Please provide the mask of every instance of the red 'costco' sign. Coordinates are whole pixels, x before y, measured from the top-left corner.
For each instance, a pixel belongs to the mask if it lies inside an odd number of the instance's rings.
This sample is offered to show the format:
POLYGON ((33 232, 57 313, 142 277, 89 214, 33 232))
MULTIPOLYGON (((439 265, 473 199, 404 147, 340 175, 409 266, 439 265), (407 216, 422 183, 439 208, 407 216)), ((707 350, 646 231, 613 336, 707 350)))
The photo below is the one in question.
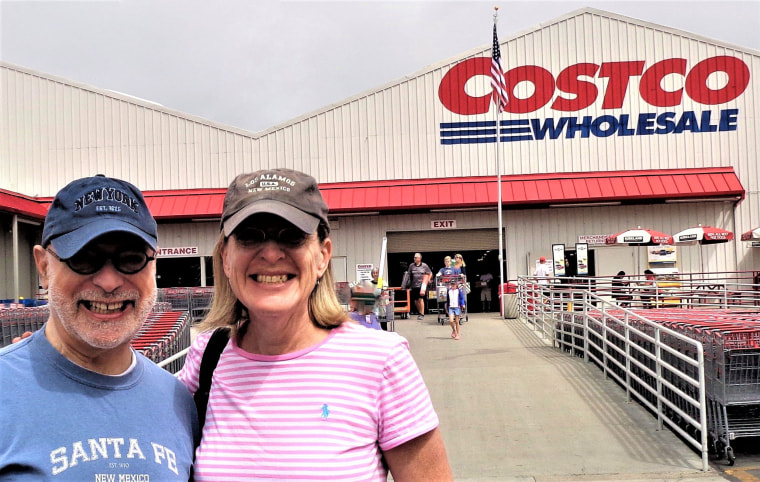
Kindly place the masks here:
MULTIPOLYGON (((639 94, 644 101, 655 107, 671 107, 681 104, 684 93, 691 99, 701 104, 716 105, 731 101, 743 93, 750 81, 750 71, 745 62, 738 58, 727 56, 715 56, 701 61, 687 70, 687 60, 682 58, 671 58, 655 63, 645 70, 645 61, 605 62, 601 64, 587 63, 574 64, 562 70, 556 78, 545 68, 534 65, 519 66, 504 73, 508 93, 512 93, 519 82, 530 82, 536 89, 530 97, 522 99, 510 95, 505 111, 516 114, 533 112, 545 106, 558 94, 550 106, 552 110, 569 112, 581 110, 591 105, 600 93, 597 84, 580 78, 584 77, 609 79, 603 93, 602 109, 614 109, 622 107, 631 77, 640 76, 639 94), (685 78, 684 88, 666 92, 661 85, 663 77, 674 73, 685 78), (707 78, 715 72, 724 72, 729 77, 726 85, 718 89, 712 89, 707 84, 707 78)), ((465 91, 465 85, 474 75, 490 76, 491 60, 485 57, 466 59, 451 68, 442 80, 439 89, 439 98, 445 107, 453 113, 464 115, 474 115, 488 112, 491 93, 481 97, 472 97, 465 91)))
MULTIPOLYGON (((702 60, 690 67, 685 58, 672 58, 659 61, 649 66, 643 60, 572 64, 555 76, 545 68, 534 65, 519 66, 504 72, 507 93, 510 97, 504 111, 511 114, 531 113, 547 106, 556 112, 576 112, 588 108, 601 96, 601 111, 608 111, 622 108, 628 92, 632 77, 639 77, 638 95, 645 103, 658 108, 674 107, 683 103, 685 97, 698 104, 713 106, 733 101, 746 90, 750 81, 750 71, 744 60, 729 56, 714 56, 702 60), (527 99, 514 96, 515 88, 522 82, 530 83, 534 89, 527 99), (683 78, 683 86, 667 91, 663 86, 663 79, 677 76, 683 78), (720 72, 726 81, 716 88, 709 77, 720 72)), ((440 124, 441 145, 499 142, 532 141, 596 137, 722 132, 738 130, 739 109, 732 108, 715 111, 667 111, 632 113, 604 113, 596 117, 588 115, 540 119, 514 117, 499 121, 469 121, 445 122, 440 124)), ((490 76, 491 62, 490 56, 466 59, 454 66, 443 76, 437 93, 443 106, 454 114, 469 116, 487 113, 490 109, 491 93, 478 97, 468 95, 465 86, 475 76, 490 76)))

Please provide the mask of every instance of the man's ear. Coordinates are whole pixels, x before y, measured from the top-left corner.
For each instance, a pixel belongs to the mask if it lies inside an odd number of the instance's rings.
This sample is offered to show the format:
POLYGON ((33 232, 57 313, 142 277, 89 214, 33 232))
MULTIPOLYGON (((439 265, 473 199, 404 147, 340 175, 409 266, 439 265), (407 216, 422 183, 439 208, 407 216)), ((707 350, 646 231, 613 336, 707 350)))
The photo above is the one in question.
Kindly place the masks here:
POLYGON ((33 253, 35 260, 36 265, 40 279, 40 284, 44 289, 48 289, 48 278, 49 280, 48 272, 50 267, 49 264, 49 260, 47 251, 39 245, 35 245, 33 249, 33 253))

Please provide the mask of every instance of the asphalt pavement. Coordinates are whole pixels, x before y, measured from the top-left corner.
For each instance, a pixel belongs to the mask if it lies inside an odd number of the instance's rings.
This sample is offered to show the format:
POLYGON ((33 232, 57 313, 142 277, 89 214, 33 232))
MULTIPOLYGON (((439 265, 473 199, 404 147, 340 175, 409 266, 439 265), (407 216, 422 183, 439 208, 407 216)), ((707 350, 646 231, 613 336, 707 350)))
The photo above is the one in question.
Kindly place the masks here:
POLYGON ((517 481, 521 482, 590 481, 696 481, 705 482, 735 480, 745 481, 759 480, 748 471, 713 465, 703 473, 700 455, 667 429, 658 430, 656 419, 635 402, 626 402, 624 391, 593 365, 553 347, 521 320, 503 320, 496 314, 471 314, 463 327, 461 341, 452 340, 450 326, 438 324, 436 315, 429 313, 422 322, 415 318, 395 321, 396 330, 407 339, 429 389, 439 417, 449 459, 457 481, 517 481))

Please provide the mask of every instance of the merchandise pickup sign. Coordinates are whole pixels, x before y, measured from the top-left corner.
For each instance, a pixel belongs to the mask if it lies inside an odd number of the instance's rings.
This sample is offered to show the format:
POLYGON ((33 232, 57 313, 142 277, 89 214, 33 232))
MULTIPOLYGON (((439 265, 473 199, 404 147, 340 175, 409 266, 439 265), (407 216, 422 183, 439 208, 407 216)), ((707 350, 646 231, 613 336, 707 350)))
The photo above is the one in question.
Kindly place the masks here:
POLYGON ((156 256, 162 258, 171 257, 196 256, 198 256, 198 247, 196 246, 194 247, 182 247, 164 248, 160 248, 156 256))
POLYGON ((605 245, 606 241, 607 235, 595 234, 590 235, 578 235, 578 243, 584 243, 590 245, 605 245))
POLYGON ((456 229, 456 220, 431 220, 431 229, 456 229))

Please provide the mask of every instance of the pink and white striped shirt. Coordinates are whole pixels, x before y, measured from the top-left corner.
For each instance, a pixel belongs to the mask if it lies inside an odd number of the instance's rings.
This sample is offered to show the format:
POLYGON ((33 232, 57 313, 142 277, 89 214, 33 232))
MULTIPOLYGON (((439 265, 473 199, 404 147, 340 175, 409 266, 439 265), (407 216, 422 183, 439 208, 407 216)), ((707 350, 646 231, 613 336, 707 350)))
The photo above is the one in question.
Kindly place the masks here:
MULTIPOLYGON (((368 329, 354 323, 348 322, 332 330, 326 341, 302 351, 276 356, 253 355, 240 349, 234 340, 227 344, 214 373, 202 443, 196 453, 195 480, 232 481, 251 480, 387 480, 387 472, 382 463, 382 451, 391 449, 438 427, 438 420, 422 377, 409 351, 408 342, 396 333, 368 329)), ((205 332, 196 336, 179 377, 193 394, 197 388, 200 361, 211 332, 205 332)))

